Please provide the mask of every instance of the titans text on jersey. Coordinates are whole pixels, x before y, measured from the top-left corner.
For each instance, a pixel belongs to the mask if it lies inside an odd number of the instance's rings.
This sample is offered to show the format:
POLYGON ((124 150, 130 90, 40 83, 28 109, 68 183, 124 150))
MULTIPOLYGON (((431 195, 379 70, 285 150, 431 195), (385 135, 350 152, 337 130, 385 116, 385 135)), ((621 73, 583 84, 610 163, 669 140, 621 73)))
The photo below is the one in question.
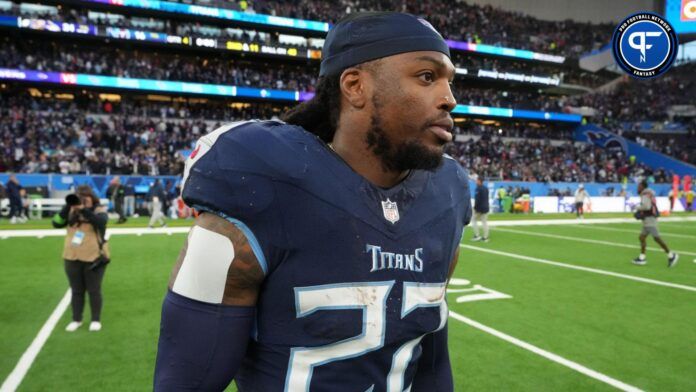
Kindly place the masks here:
POLYGON ((366 251, 371 254, 372 260, 372 267, 370 272, 381 270, 386 268, 391 269, 405 269, 410 271, 421 272, 423 271, 423 248, 418 248, 411 254, 403 254, 384 251, 378 246, 367 244, 366 251))

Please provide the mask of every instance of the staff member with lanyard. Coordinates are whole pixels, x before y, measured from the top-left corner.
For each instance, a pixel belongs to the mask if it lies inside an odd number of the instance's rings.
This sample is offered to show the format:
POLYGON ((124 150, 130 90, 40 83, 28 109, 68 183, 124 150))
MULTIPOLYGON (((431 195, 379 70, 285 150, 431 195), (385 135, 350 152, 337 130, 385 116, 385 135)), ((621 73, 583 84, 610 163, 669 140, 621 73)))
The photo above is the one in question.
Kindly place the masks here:
POLYGON ((67 227, 67 233, 64 244, 63 255, 65 262, 65 269, 72 291, 72 321, 66 326, 66 331, 73 332, 82 325, 82 317, 85 299, 85 291, 89 292, 91 313, 90 331, 99 331, 102 326, 100 320, 102 305, 101 285, 106 267, 109 260, 109 250, 104 238, 108 216, 105 208, 99 205, 99 199, 88 185, 82 185, 77 188, 77 193, 66 196, 66 206, 53 217, 53 226, 57 228, 67 227))

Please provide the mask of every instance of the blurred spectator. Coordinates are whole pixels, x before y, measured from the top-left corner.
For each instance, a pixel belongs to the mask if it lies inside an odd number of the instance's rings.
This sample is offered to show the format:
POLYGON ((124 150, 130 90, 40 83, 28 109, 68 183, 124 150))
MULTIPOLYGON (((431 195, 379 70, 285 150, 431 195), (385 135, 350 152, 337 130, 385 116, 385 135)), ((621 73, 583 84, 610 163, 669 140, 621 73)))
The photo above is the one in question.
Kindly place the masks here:
POLYGON ((166 217, 163 211, 165 207, 166 193, 159 179, 156 179, 154 183, 150 188, 148 194, 148 199, 150 203, 151 213, 151 217, 149 221, 148 227, 153 228, 155 223, 159 223, 162 227, 166 227, 166 217))
POLYGON ((127 218, 133 215, 135 211, 135 193, 133 185, 128 183, 124 185, 124 212, 127 218))
POLYGON ((11 223, 14 224, 18 222, 22 223, 26 223, 26 218, 22 216, 22 195, 23 188, 20 183, 15 174, 10 176, 6 185, 6 191, 9 199, 10 209, 9 218, 11 223))
POLYGON ((125 188, 121 183, 119 176, 115 176, 111 181, 106 193, 107 198, 109 198, 115 211, 118 215, 118 224, 124 223, 127 221, 126 216, 124 212, 125 188))

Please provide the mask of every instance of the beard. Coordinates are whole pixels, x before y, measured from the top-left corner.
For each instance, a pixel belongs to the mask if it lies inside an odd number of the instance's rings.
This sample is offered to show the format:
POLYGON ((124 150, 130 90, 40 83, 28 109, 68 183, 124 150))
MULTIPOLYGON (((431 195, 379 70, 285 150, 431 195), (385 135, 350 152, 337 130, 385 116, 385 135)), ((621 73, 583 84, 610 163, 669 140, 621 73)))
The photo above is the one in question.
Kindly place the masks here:
MULTIPOLYGON (((371 125, 366 135, 366 142, 370 150, 380 159, 382 167, 385 172, 402 172, 410 170, 426 170, 433 171, 442 165, 442 151, 436 151, 427 147, 421 142, 416 139, 409 139, 400 142, 396 142, 390 139, 382 127, 379 118, 378 113, 374 113, 371 119, 371 125)), ((425 127, 421 132, 426 132, 425 127)))

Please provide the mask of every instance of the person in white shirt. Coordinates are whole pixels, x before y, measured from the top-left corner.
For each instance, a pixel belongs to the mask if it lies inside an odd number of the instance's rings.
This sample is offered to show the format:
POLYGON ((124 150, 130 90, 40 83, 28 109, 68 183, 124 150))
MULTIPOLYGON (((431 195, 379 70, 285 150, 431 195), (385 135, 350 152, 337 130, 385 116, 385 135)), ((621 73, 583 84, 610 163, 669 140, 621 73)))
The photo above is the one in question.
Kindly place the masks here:
POLYGON ((583 184, 579 184, 578 188, 575 193, 575 201, 576 217, 579 219, 584 219, 584 206, 586 200, 589 204, 590 199, 589 195, 585 189, 583 184))

